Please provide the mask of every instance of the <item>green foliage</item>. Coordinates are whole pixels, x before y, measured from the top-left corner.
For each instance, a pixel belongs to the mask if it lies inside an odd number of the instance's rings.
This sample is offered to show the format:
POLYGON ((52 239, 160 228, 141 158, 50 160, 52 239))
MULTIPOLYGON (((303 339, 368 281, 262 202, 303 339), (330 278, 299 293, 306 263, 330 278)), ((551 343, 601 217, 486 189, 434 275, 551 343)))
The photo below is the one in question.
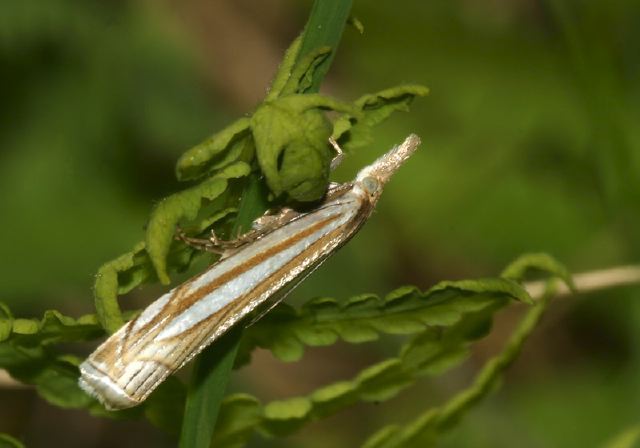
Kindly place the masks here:
POLYGON ((351 149, 370 144, 373 140, 371 133, 372 128, 386 119, 395 111, 408 111, 411 103, 415 97, 427 95, 429 89, 419 85, 402 85, 372 94, 365 95, 355 101, 354 105, 357 109, 357 115, 344 115, 336 121, 332 137, 347 149, 351 149))
MULTIPOLYGON (((165 198, 157 204, 151 214, 147 228, 146 237, 146 249, 161 282, 166 284, 170 282, 166 267, 167 257, 173 240, 176 227, 181 221, 192 222, 197 218, 204 202, 213 202, 224 193, 228 186, 228 180, 247 176, 250 172, 250 167, 245 163, 239 161, 219 171, 213 176, 195 186, 165 198)), ((207 222, 211 222, 212 216, 207 216, 207 222)))
POLYGON ((530 278, 537 275, 541 275, 545 277, 552 275, 563 281, 571 291, 575 291, 575 285, 569 271, 555 259, 547 254, 543 253, 535 253, 522 256, 507 266, 500 276, 517 281, 526 278, 530 278))
POLYGON ((299 38, 289 48, 266 101, 258 107, 250 118, 241 118, 205 141, 184 153, 178 162, 176 170, 179 180, 196 180, 199 184, 161 200, 151 213, 144 243, 138 243, 133 250, 107 263, 100 268, 95 285, 96 308, 101 324, 112 333, 123 323, 116 297, 147 281, 157 278, 163 283, 169 283, 168 269, 181 271, 189 266, 194 254, 192 250, 173 244, 176 225, 195 229, 195 234, 201 234, 238 205, 241 189, 231 188, 237 183, 242 187, 250 173, 249 164, 255 158, 274 196, 283 195, 298 201, 312 201, 320 198, 326 189, 332 152, 327 143, 330 135, 336 135, 345 145, 360 146, 368 142, 370 129, 385 119, 395 110, 406 110, 413 97, 427 94, 427 89, 420 86, 401 86, 363 97, 351 105, 319 94, 305 94, 323 60, 332 50, 322 47, 297 61, 300 44, 299 38), (333 125, 329 122, 323 111, 339 112, 343 114, 333 125))
MULTIPOLYGON (((538 324, 555 291, 550 281, 549 286, 543 297, 539 299, 522 320, 520 324, 514 331, 502 352, 486 363, 468 389, 461 391, 440 407, 429 409, 413 421, 403 427, 392 425, 379 429, 365 444, 365 448, 396 448, 410 446, 434 446, 440 433, 454 425, 462 415, 494 389, 503 372, 514 362, 527 339, 538 324)), ((546 254, 529 254, 521 257, 513 262, 503 271, 503 275, 518 281, 523 280, 529 271, 543 272, 552 278, 561 278, 571 289, 572 281, 565 267, 546 254)))
MULTIPOLYGON (((424 115, 407 117, 403 129, 429 122, 429 162, 420 168, 421 189, 408 189, 393 202, 397 213, 404 217, 400 234, 411 235, 411 244, 434 248, 433 259, 447 266, 463 257, 485 268, 513 256, 513 250, 549 250, 583 266, 622 261, 637 248, 636 215, 620 208, 637 209, 638 126, 634 86, 637 82, 635 4, 624 2, 547 2, 547 20, 523 20, 522 5, 506 7, 486 21, 481 16, 493 11, 465 4, 407 3, 401 20, 389 20, 390 8, 360 5, 367 24, 366 44, 347 56, 342 74, 354 74, 353 92, 374 91, 391 79, 427 79, 439 89, 435 104, 424 115), (396 45, 417 35, 421 38, 419 58, 412 46, 396 45), (610 223, 627 221, 627 233, 612 231, 610 223), (534 70, 519 70, 524 53, 534 70), (562 52, 561 36, 565 36, 568 52, 562 52), (447 251, 439 250, 440 241, 446 241, 447 251)), ((25 0, 5 3, 0 9, 0 57, 8 69, 3 91, 8 126, 3 127, 2 196, 0 208, 9 225, 3 239, 3 293, 8 301, 53 295, 89 276, 97 254, 131 240, 143 219, 140 205, 131 208, 130 199, 146 204, 150 195, 174 186, 151 175, 143 187, 126 185, 130 174, 165 153, 168 161, 219 120, 195 87, 198 83, 163 32, 174 27, 151 21, 140 4, 25 0), (94 183, 78 182, 80 178, 95 179, 94 183)), ((229 180, 219 197, 208 193, 185 204, 159 205, 154 235, 135 245, 131 251, 103 266, 96 279, 97 315, 76 319, 54 313, 39 320, 13 319, 5 306, 0 313, 0 364, 15 365, 12 375, 37 384, 42 395, 66 408, 86 405, 74 384, 78 359, 61 355, 70 346, 117 329, 130 315, 121 316, 117 297, 146 282, 168 281, 168 274, 188 268, 197 253, 171 240, 176 221, 191 235, 205 234, 212 225, 224 235, 237 209, 240 193, 254 175, 229 180)), ((372 324, 345 303, 319 298, 300 308, 280 307, 244 335, 241 359, 246 362, 255 345, 267 347, 283 360, 300 358, 305 348, 345 340, 354 343, 383 337, 388 333, 428 332, 425 323, 384 307, 387 299, 362 296, 362 305, 373 315, 372 324)), ((308 152, 298 135, 289 136, 263 153, 273 188, 283 190, 282 198, 311 197, 323 189, 328 149, 320 144, 328 124, 320 107, 298 120, 319 134, 308 152), (294 166, 307 155, 310 162, 301 177, 294 166)), ((251 117, 247 115, 184 155, 177 167, 178 177, 197 191, 229 165, 244 162, 255 170, 258 162, 251 117)), ((527 407, 563 417, 554 420, 556 437, 568 419, 585 420, 583 397, 598 389, 600 409, 616 409, 607 413, 609 427, 617 429, 625 411, 633 413, 633 400, 612 394, 580 372, 579 400, 566 400, 566 384, 547 379, 527 407)), ((292 46, 262 108, 291 117, 273 105, 281 97, 314 92, 336 52, 334 43, 318 42, 301 51, 301 39, 292 46)), ((107 414, 122 418, 144 416, 166 430, 180 425, 185 388, 173 377, 135 413, 107 414)), ((371 95, 372 116, 358 99, 333 124, 332 133, 347 150, 366 143, 371 134, 366 126, 378 107, 394 110, 390 97, 371 95)), ((270 408, 269 417, 318 415, 315 393, 270 408)), ((605 312, 596 319, 604 331, 627 332, 633 342, 631 314, 606 302, 600 310, 620 313, 615 320, 605 312)), ((263 406, 256 406, 253 420, 226 412, 222 417, 249 428, 260 425, 263 406)), ((541 432, 550 445, 554 432, 543 418, 529 418, 525 430, 541 432)), ((310 32, 337 34, 319 15, 310 32)), ((611 444, 629 446, 637 433, 633 428, 611 444)), ((636 375, 630 375, 617 390, 634 389, 636 375)), ((327 387, 327 397, 340 396, 340 384, 327 387)), ((592 428, 608 428, 604 418, 594 418, 592 428)), ((281 124, 261 121, 263 134, 281 124)), ((516 426, 510 418, 502 418, 503 429, 516 426)), ((92 402, 91 412, 108 415, 92 402)), ((240 440, 245 440, 242 431, 229 430, 240 440)), ((358 375, 343 382, 353 388, 358 375)), ((477 388, 469 396, 480 396, 485 389, 477 388)), ((260 401, 246 396, 247 407, 260 401)), ((517 267, 502 275, 512 279, 517 267)))
MULTIPOLYGON (((169 270, 179 271, 188 268, 195 254, 193 250, 173 243, 177 225, 192 230, 192 234, 199 235, 222 219, 236 207, 251 170, 250 165, 255 159, 270 189, 275 196, 284 195, 298 201, 312 201, 320 198, 326 189, 332 152, 327 144, 329 136, 335 133, 335 126, 325 117, 324 110, 343 113, 339 123, 341 140, 346 143, 355 142, 373 126, 385 119, 395 110, 405 110, 412 96, 426 94, 426 89, 419 87, 402 87, 362 98, 352 105, 321 95, 310 93, 321 69, 332 58, 333 48, 321 45, 302 54, 300 49, 304 42, 300 37, 290 46, 265 102, 259 106, 250 118, 241 118, 205 141, 184 153, 176 167, 178 180, 198 181, 196 185, 165 198, 156 205, 150 217, 144 242, 136 244, 132 250, 103 265, 98 272, 94 290, 98 320, 108 332, 113 332, 124 323, 117 297, 143 283, 157 278, 161 283, 170 283, 169 270), (353 126, 360 128, 360 134, 347 135, 353 126)), ((163 420, 154 412, 154 421, 163 420)))
POLYGON ((0 433, 0 448, 24 448, 25 446, 23 443, 11 436, 7 434, 0 433))
POLYGON ((628 428, 605 445, 605 448, 632 448, 637 447, 640 442, 640 425, 634 425, 628 428))
MULTIPOLYGON (((332 58, 331 46, 337 47, 344 19, 351 6, 350 2, 341 1, 317 2, 303 34, 292 43, 276 76, 264 105, 286 100, 288 94, 317 91, 324 71, 325 73, 332 58), (339 30, 326 35, 318 32, 314 22, 320 19, 324 23, 319 27, 325 30, 339 30), (310 48, 302 50, 305 46, 310 48)), ((208 447, 214 431, 220 406, 240 342, 241 329, 232 329, 213 346, 206 349, 196 361, 188 391, 183 429, 180 436, 180 445, 186 447, 208 447)), ((251 177, 241 202, 238 217, 232 230, 237 233, 247 228, 258 215, 267 208, 265 197, 256 178, 251 177)), ((256 144, 257 157, 264 171, 265 154, 273 150, 280 153, 283 161, 291 151, 291 147, 285 148, 271 147, 271 140, 267 138, 261 143, 256 144)), ((291 132, 290 136, 280 133, 276 135, 282 143, 301 145, 306 137, 293 128, 282 128, 291 132)), ((320 129, 326 120, 319 111, 308 109, 304 114, 308 121, 320 123, 320 129)), ((263 121, 253 116, 254 131, 269 131, 270 117, 266 114, 263 121)), ((293 185, 301 199, 305 199, 304 188, 314 188, 314 183, 302 179, 303 185, 293 185)), ((315 173, 305 170, 310 179, 322 179, 325 169, 315 173)), ((310 153, 307 147, 298 147, 294 154, 310 153)), ((309 145, 311 150, 321 148, 324 141, 309 145)), ((267 184, 273 189, 273 176, 267 176, 267 184)), ((290 174, 300 180, 298 172, 294 171, 290 174)), ((298 117, 285 117, 280 117, 300 121, 298 117)), ((315 155, 321 156, 323 152, 315 151, 315 155)), ((277 168, 281 168, 279 158, 277 168)))
POLYGON ((46 311, 42 320, 30 319, 14 319, 6 305, 0 303, 0 366, 8 371, 14 378, 28 384, 34 384, 42 397, 54 405, 67 408, 89 407, 92 401, 77 385, 79 359, 71 355, 61 355, 55 349, 56 344, 92 340, 104 335, 103 330, 98 324, 95 316, 89 315, 75 319, 62 315, 56 311, 46 311))
POLYGON ((208 139, 185 152, 179 159, 176 166, 176 174, 178 179, 184 181, 197 179, 204 176, 210 171, 222 168, 229 163, 239 159, 247 142, 249 126, 250 120, 244 116, 208 139))
MULTIPOLYGON (((61 408, 78 409, 86 409, 94 415, 120 419, 136 418, 144 414, 153 423, 170 432, 177 432, 181 419, 181 410, 174 407, 172 403, 184 401, 184 389, 177 379, 171 378, 160 386, 158 390, 143 407, 117 412, 107 411, 78 387, 78 366, 81 360, 73 355, 59 353, 58 345, 96 340, 106 334, 95 315, 88 315, 75 319, 53 310, 46 311, 42 319, 17 319, 12 316, 7 306, 0 302, 0 368, 6 369, 14 378, 24 383, 35 385, 39 395, 50 403, 61 408)), ((132 313, 126 313, 126 319, 132 318, 132 313)))
MULTIPOLYGON (((353 378, 325 386, 306 396, 277 401, 262 405, 258 399, 244 394, 232 395, 225 400, 214 441, 216 446, 240 446, 249 439, 254 431, 270 436, 280 436, 292 433, 308 422, 324 418, 358 402, 379 402, 388 400, 423 376, 440 374, 466 358, 470 342, 482 336, 489 330, 493 313, 511 301, 534 303, 519 283, 530 270, 544 272, 549 277, 564 277, 566 272, 564 267, 547 255, 534 254, 521 257, 505 269, 512 279, 502 278, 441 283, 423 293, 412 287, 399 288, 382 299, 373 295, 357 296, 341 304, 331 299, 318 299, 310 301, 297 311, 290 307, 281 306, 245 332, 243 351, 252 349, 254 344, 269 349, 282 360, 293 361, 301 357, 303 344, 313 346, 333 344, 340 338, 347 342, 358 343, 377 339, 380 333, 416 335, 400 349, 399 355, 366 368, 353 378)), ((504 352, 486 365, 475 384, 439 409, 429 411, 415 423, 402 430, 396 426, 382 429, 367 442, 371 447, 411 446, 418 440, 422 442, 436 438, 435 429, 446 427, 489 392, 502 372, 517 356, 526 338, 537 324, 547 304, 545 300, 534 306, 512 338, 504 352)))
MULTIPOLYGON (((168 271, 187 269, 195 254, 193 250, 173 241, 176 225, 197 236, 214 226, 228 226, 227 217, 238 209, 240 221, 250 222, 246 207, 240 203, 241 192, 254 177, 251 169, 259 167, 273 196, 310 202, 322 196, 326 188, 332 153, 326 142, 331 135, 348 149, 371 143, 371 129, 396 111, 407 110, 413 98, 427 94, 427 88, 414 85, 400 86, 364 96, 349 104, 313 92, 335 51, 331 46, 322 45, 304 50, 307 41, 301 38, 290 46, 265 102, 249 117, 242 118, 185 153, 177 163, 177 178, 197 183, 158 202, 150 217, 145 240, 135 245, 131 251, 102 266, 95 282, 96 314, 75 320, 49 311, 41 321, 15 320, 5 306, 0 324, 0 366, 25 383, 35 384, 41 396, 60 407, 84 408, 95 414, 115 418, 137 418, 143 415, 151 422, 174 434, 181 429, 186 390, 174 377, 164 383, 141 407, 118 413, 107 412, 77 387, 77 357, 57 354, 55 344, 91 340, 117 329, 124 321, 116 297, 148 281, 170 282, 168 271), (333 123, 324 115, 326 110, 341 114, 333 123)), ((328 298, 313 299, 298 309, 284 304, 244 333, 237 365, 247 362, 256 347, 267 348, 284 361, 300 359, 306 346, 327 346, 341 340, 352 344, 376 340, 383 334, 414 335, 400 349, 397 355, 364 369, 353 378, 326 385, 305 396, 283 399, 262 405, 257 398, 238 394, 225 399, 215 436, 216 446, 240 446, 256 431, 268 436, 287 435, 309 422, 331 415, 358 402, 380 402, 391 398, 423 376, 439 374, 466 358, 470 344, 489 330, 494 312, 514 300, 531 304, 531 299, 519 282, 524 273, 533 268, 552 276, 568 277, 559 264, 544 254, 521 259, 506 269, 502 278, 443 282, 424 292, 412 287, 399 288, 383 298, 373 295, 356 296, 342 303, 328 298)), ((215 419, 218 406, 205 403, 205 391, 223 392, 226 372, 223 368, 212 386, 200 387, 200 380, 191 384, 181 440, 185 446, 198 446, 208 443, 208 428, 215 419)), ((480 386, 476 385, 470 398, 458 399, 451 415, 461 412, 481 398, 502 369, 516 356, 521 342, 496 364, 480 386)), ((404 431, 384 429, 384 440, 396 439, 404 431)), ((227 365, 229 369, 235 352, 232 348, 227 365)), ((423 424, 418 433, 430 433, 423 424)))
POLYGON ((453 282, 442 282, 424 293, 413 287, 399 288, 383 298, 370 294, 357 296, 343 302, 328 298, 319 298, 309 301, 298 310, 287 304, 282 304, 262 319, 259 324, 246 329, 239 359, 240 363, 248 361, 248 355, 256 346, 268 349, 281 360, 289 362, 301 359, 305 346, 325 346, 334 344, 339 340, 351 343, 360 343, 377 340, 381 334, 414 334, 427 329, 439 331, 441 327, 455 325, 467 314, 478 312, 495 306, 507 297, 524 302, 530 302, 529 294, 517 283, 507 279, 485 279, 453 282))
MULTIPOLYGON (((308 422, 326 417, 358 402, 378 402, 388 400, 423 376, 440 374, 465 358, 470 343, 488 332, 493 313, 513 301, 531 303, 531 299, 519 282, 527 271, 544 272, 547 276, 564 277, 566 270, 550 257, 537 254, 520 258, 503 271, 512 278, 503 278, 441 282, 424 293, 413 287, 402 287, 381 298, 374 295, 357 296, 341 303, 328 298, 310 300, 298 309, 283 304, 245 332, 239 359, 246 362, 252 350, 259 346, 271 350, 274 355, 286 361, 299 360, 305 346, 325 346, 341 340, 351 343, 360 343, 377 339, 382 334, 415 335, 399 349, 398 356, 384 360, 365 369, 351 379, 324 386, 306 396, 284 399, 262 405, 258 399, 245 394, 229 396, 224 402, 215 435, 217 446, 238 446, 256 432, 269 436, 281 436, 295 431, 308 422)), ((174 434, 180 427, 185 389, 174 377, 167 381, 141 406, 124 412, 106 412, 77 387, 77 357, 55 353, 56 344, 92 340, 105 334, 94 314, 74 319, 49 310, 41 320, 14 319, 6 306, 2 305, 0 324, 0 366, 25 383, 35 384, 41 396, 56 406, 87 409, 94 414, 114 418, 137 418, 143 415, 154 424, 174 434)), ((434 425, 439 428, 476 402, 488 392, 498 376, 516 356, 527 335, 535 326, 543 308, 541 303, 533 307, 528 323, 515 333, 505 352, 487 365, 477 384, 436 413, 432 409, 416 428, 415 422, 408 430, 386 428, 370 440, 404 440, 417 434, 432 434, 434 425)))

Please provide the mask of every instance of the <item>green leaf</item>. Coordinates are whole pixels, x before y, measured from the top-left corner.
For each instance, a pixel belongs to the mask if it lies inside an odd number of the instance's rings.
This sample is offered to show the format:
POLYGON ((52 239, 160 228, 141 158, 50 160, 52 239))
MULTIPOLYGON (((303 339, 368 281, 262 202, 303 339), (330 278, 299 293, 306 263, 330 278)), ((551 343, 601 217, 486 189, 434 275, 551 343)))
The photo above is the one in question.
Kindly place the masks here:
POLYGON ((251 136, 249 126, 250 122, 249 118, 244 117, 237 120, 233 123, 203 142, 187 151, 179 158, 176 167, 176 173, 179 180, 188 180, 200 178, 212 170, 223 168, 228 165, 238 160, 243 152, 249 150, 248 146, 251 145, 251 136))
MULTIPOLYGON (((435 350, 417 350, 418 345, 426 339, 409 343, 415 348, 411 351, 405 346, 401 351, 401 355, 378 363, 367 368, 350 380, 344 380, 323 387, 306 396, 272 402, 259 409, 254 399, 252 406, 246 409, 239 409, 234 405, 228 410, 226 400, 221 412, 221 416, 214 440, 214 446, 226 446, 226 440, 232 440, 237 443, 242 440, 246 441, 255 430, 270 436, 283 436, 293 432, 306 423, 331 415, 358 402, 378 402, 387 400, 395 396, 402 390, 412 384, 420 377, 431 372, 428 367, 433 363, 438 363, 448 354, 461 352, 452 344, 442 344, 435 350), (233 412, 233 419, 227 416, 227 412, 233 412)), ((451 338, 459 341, 458 345, 467 344, 463 338, 452 336, 456 333, 455 326, 450 328, 451 338)), ((457 355, 458 361, 463 358, 457 355)), ((230 403, 235 403, 231 397, 230 403)), ((441 369, 434 369, 436 373, 441 369)))
MULTIPOLYGON (((50 310, 45 312, 42 320, 30 319, 14 319, 10 334, 0 340, 0 368, 7 370, 11 376, 24 383, 34 385, 39 395, 50 403, 61 408, 76 409, 88 409, 92 414, 104 417, 123 419, 130 419, 140 416, 144 411, 151 422, 170 432, 177 432, 181 416, 181 407, 175 405, 184 402, 184 388, 176 378, 170 378, 161 385, 144 404, 131 410, 115 412, 106 411, 102 405, 82 391, 78 385, 80 359, 70 355, 59 355, 55 350, 55 344, 93 340, 103 335, 104 331, 95 315, 87 315, 76 319, 63 315, 57 311, 50 310)), ((10 314, 6 306, 0 303, 0 309, 6 314, 10 314)))
MULTIPOLYGON (((382 428, 376 432, 363 444, 363 448, 375 448, 384 446, 392 443, 392 441, 398 434, 401 428, 399 425, 389 425, 382 428)), ((428 443, 425 447, 429 447, 428 443)))
MULTIPOLYGON (((213 344, 205 349, 195 361, 187 393, 187 398, 184 408, 184 422, 180 435, 180 447, 208 447, 212 437, 220 407, 235 359, 242 331, 241 326, 236 326, 229 331, 213 344)), ((247 188, 242 197, 237 217, 232 233, 249 226, 253 221, 266 207, 266 190, 260 180, 255 177, 250 177, 247 188)))
POLYGON ((263 411, 263 417, 264 421, 262 429, 273 435, 285 435, 294 432, 308 420, 313 407, 312 401, 306 397, 295 397, 290 399, 273 401, 264 406, 263 411), (264 425, 267 421, 269 425, 264 425))
POLYGON ((311 89, 316 71, 321 64, 331 56, 331 47, 325 46, 316 49, 305 55, 295 66, 281 93, 282 97, 293 94, 302 94, 311 89))
POLYGON ((167 285, 170 281, 167 271, 167 258, 171 245, 174 240, 176 226, 183 220, 192 221, 196 219, 205 201, 212 201, 221 195, 227 188, 229 179, 247 176, 250 171, 250 166, 243 162, 237 162, 220 171, 214 176, 193 187, 170 196, 158 203, 151 214, 146 233, 146 248, 160 281, 167 285))
MULTIPOLYGON (((349 17, 352 5, 352 0, 316 0, 313 4, 310 14, 303 33, 301 45, 298 55, 298 59, 303 58, 315 49, 323 47, 329 47, 333 49, 337 49, 346 23, 349 17)), ((326 58, 314 72, 313 77, 313 81, 307 92, 318 92, 323 79, 330 67, 336 52, 334 51, 326 58)))
POLYGON ((225 403, 214 441, 215 446, 226 446, 227 440, 237 444, 249 438, 254 430, 270 436, 289 434, 308 422, 323 418, 360 401, 378 402, 390 399, 424 375, 438 374, 462 361, 468 355, 468 344, 489 328, 493 312, 513 300, 525 301, 530 299, 521 286, 507 278, 440 283, 424 293, 412 287, 399 288, 383 298, 373 295, 356 296, 342 304, 326 298, 312 300, 298 310, 282 305, 245 331, 242 349, 246 360, 248 350, 255 345, 270 349, 275 355, 287 360, 299 357, 304 345, 328 345, 340 338, 353 342, 367 340, 382 333, 400 334, 417 333, 401 349, 398 356, 380 362, 365 369, 353 378, 325 386, 307 396, 295 397, 266 404, 260 412, 256 399, 245 409, 231 404, 228 412, 225 403), (231 411, 235 412, 233 420, 225 415, 231 411))
MULTIPOLYGON (((40 347, 57 343, 82 341, 96 339, 105 333, 100 326, 95 315, 86 315, 76 319, 71 317, 65 316, 54 310, 45 311, 43 318, 39 320, 35 319, 12 319, 11 314, 7 306, 0 302, 0 325, 1 330, 0 343, 8 342, 31 347, 40 347)), ((0 358, 0 362, 5 360, 0 358)))
POLYGON ((143 242, 138 242, 131 251, 120 256, 115 259, 104 264, 99 268, 94 285, 94 296, 96 312, 101 325, 110 333, 114 332, 125 323, 117 299, 118 294, 123 293, 141 283, 154 273, 143 242))
POLYGON ((13 317, 8 307, 4 303, 0 302, 0 342, 6 340, 10 335, 12 331, 13 327, 13 317))
POLYGON ((5 341, 0 344, 0 366, 8 371, 12 377, 26 384, 34 385, 39 395, 53 405, 64 408, 87 408, 93 400, 82 391, 77 384, 78 370, 75 361, 55 354, 52 350, 41 347, 22 345, 17 341, 5 341))
POLYGON ((508 299, 530 303, 531 299, 522 286, 510 279, 484 279, 439 283, 424 293, 412 287, 402 287, 382 298, 371 294, 354 297, 342 303, 326 298, 312 300, 297 310, 286 304, 282 304, 244 332, 244 338, 239 357, 239 363, 248 361, 250 351, 257 346, 271 350, 275 356, 284 361, 295 361, 301 357, 305 346, 323 346, 332 344, 339 339, 352 343, 359 343, 377 339, 380 334, 415 334, 428 327, 450 326, 460 321, 463 316, 496 306, 502 306, 508 299))
POLYGON ((557 277, 562 280, 571 291, 575 291, 575 286, 570 273, 566 267, 551 256, 545 253, 534 253, 523 255, 519 257, 505 268, 501 275, 504 278, 508 278, 517 281, 522 281, 528 278, 532 275, 541 275, 546 278, 550 276, 557 277))
MULTIPOLYGON (((455 395, 443 405, 426 411, 412 422, 403 427, 396 425, 383 428, 376 433, 363 445, 367 448, 399 448, 407 446, 434 446, 440 433, 458 422, 464 413, 478 403, 494 389, 505 370, 514 362, 527 339, 539 323, 549 303, 553 290, 549 290, 529 311, 513 333, 502 352, 487 362, 478 374, 471 386, 455 395)), ((412 349, 406 349, 405 357, 412 349)), ((466 333, 463 331, 457 335, 466 333)))
POLYGON ((50 363, 30 379, 30 382, 35 384, 39 395, 53 405, 63 408, 75 409, 88 407, 91 403, 94 400, 79 388, 78 383, 79 372, 78 369, 79 359, 73 362, 63 357, 57 357, 54 363, 50 363))
POLYGON ((164 381, 151 395, 144 404, 144 415, 151 423, 171 434, 178 434, 182 425, 183 417, 183 405, 186 399, 186 390, 184 385, 175 377, 171 376, 164 381))
POLYGON ((0 433, 0 448, 25 448, 25 445, 17 439, 9 435, 4 433, 0 433))
POLYGON ((281 96, 282 92, 290 77, 298 57, 302 42, 303 34, 301 34, 295 39, 286 51, 282 62, 279 67, 275 77, 271 84, 270 89, 264 101, 271 101, 281 96))
POLYGON ((222 404, 224 411, 220 416, 216 427, 215 438, 217 444, 222 447, 241 447, 245 446, 247 438, 262 420, 262 407, 259 401, 253 396, 246 394, 234 394, 225 398, 222 404))
POLYGON ((367 94, 356 100, 354 104, 359 111, 360 115, 353 115, 345 114, 335 121, 332 137, 347 149, 351 149, 367 145, 373 142, 371 134, 372 128, 386 119, 395 111, 408 111, 411 103, 416 96, 425 96, 428 92, 428 88, 418 85, 401 85, 372 94, 367 94))
MULTIPOLYGON (((95 305, 99 322, 111 334, 125 323, 117 300, 118 295, 125 294, 146 281, 156 278, 156 274, 146 249, 146 242, 138 242, 132 250, 101 266, 96 277, 94 288, 95 305)), ((198 252, 193 248, 182 245, 172 245, 167 257, 169 266, 179 271, 188 267, 193 258, 198 252)), ((205 218, 193 227, 195 234, 199 234, 216 222, 235 212, 236 208, 227 208, 205 218)))
MULTIPOLYGON (((224 392, 240 341, 238 336, 232 334, 225 339, 222 349, 209 348, 199 357, 206 360, 201 365, 199 360, 194 373, 194 378, 205 378, 200 386, 192 383, 193 389, 187 402, 185 420, 181 437, 181 446, 208 446, 207 437, 198 437, 198 432, 210 435, 216 420, 220 399, 224 392), (209 360, 220 351, 227 355, 218 363, 209 360), (197 426, 206 416, 210 417, 207 424, 203 427, 197 426), (209 365, 211 371, 203 372, 209 365)), ((293 67, 295 61, 309 52, 309 48, 319 48, 324 46, 336 48, 351 6, 351 1, 340 0, 314 1, 313 9, 304 32, 298 40, 292 44, 274 81, 265 104, 278 99, 293 67)), ((313 170, 311 183, 306 178, 300 182, 294 173, 287 173, 283 179, 265 173, 268 181, 279 187, 290 185, 294 188, 283 190, 290 192, 292 198, 308 199, 322 196, 324 190, 317 193, 318 183, 322 183, 325 175, 323 168, 323 152, 319 151, 311 164, 320 165, 318 170, 313 170)), ((270 147, 269 120, 265 115, 264 120, 258 119, 259 127, 251 126, 259 160, 261 150, 267 161, 272 150, 295 142, 296 150, 292 154, 299 155, 303 140, 280 134, 280 140, 274 147, 270 147)), ((249 224, 248 219, 253 218, 256 211, 255 206, 262 201, 247 201, 243 200, 236 223, 236 229, 249 224)), ((321 81, 329 66, 332 59, 331 53, 313 72, 313 80, 307 91, 317 93, 321 81)), ((313 122, 321 132, 325 124, 320 122, 324 120, 317 117, 306 119, 313 129, 313 122)), ((315 111, 306 110, 302 111, 308 115, 315 111)), ((280 168, 276 162, 276 168, 280 168)))
POLYGON ((331 134, 331 126, 322 109, 356 113, 351 106, 321 95, 306 95, 291 95, 261 104, 251 118, 251 127, 256 147, 256 155, 269 187, 276 196, 286 193, 291 199, 298 201, 311 201, 319 199, 325 194, 328 181, 330 163, 333 154, 328 144, 328 140, 331 134))
MULTIPOLYGON (((12 323, 10 332, 3 331, 3 336, 0 340, 0 368, 7 370, 11 376, 24 383, 35 385, 39 394, 49 402, 59 407, 72 408, 86 408, 92 400, 77 386, 78 373, 77 358, 70 356, 59 356, 53 349, 54 344, 93 340, 105 333, 99 324, 95 315, 88 315, 76 319, 63 315, 56 311, 50 310, 45 312, 42 320, 30 319, 15 319, 11 322, 4 317, 0 322, 5 329, 7 323, 12 323)), ((11 315, 5 304, 0 304, 0 309, 5 316, 11 315)))
POLYGON ((640 425, 637 424, 625 430, 610 441, 604 445, 605 448, 632 448, 637 447, 640 442, 640 425))

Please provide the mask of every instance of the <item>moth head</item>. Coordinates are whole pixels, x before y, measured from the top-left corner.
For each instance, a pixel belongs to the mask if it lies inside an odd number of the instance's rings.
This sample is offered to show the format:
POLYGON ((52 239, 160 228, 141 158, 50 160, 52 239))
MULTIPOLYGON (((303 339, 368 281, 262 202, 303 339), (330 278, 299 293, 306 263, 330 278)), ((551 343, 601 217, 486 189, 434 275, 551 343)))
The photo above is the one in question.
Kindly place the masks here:
POLYGON ((379 158, 372 164, 362 169, 357 176, 355 182, 365 194, 369 196, 370 200, 377 200, 381 193, 384 186, 395 172, 415 151, 420 144, 420 139, 416 134, 412 134, 407 137, 403 143, 395 147, 379 158))

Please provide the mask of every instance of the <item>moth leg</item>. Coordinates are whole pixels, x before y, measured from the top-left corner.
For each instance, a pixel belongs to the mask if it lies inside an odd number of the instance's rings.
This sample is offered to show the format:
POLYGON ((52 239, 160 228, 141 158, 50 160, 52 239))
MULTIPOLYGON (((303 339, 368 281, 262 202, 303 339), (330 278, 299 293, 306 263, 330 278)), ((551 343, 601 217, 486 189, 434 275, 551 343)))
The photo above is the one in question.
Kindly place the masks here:
POLYGON ((258 237, 267 233, 290 222, 300 216, 302 214, 291 208, 285 207, 275 212, 271 210, 269 210, 264 214, 252 222, 252 229, 253 230, 244 235, 249 235, 254 234, 258 237))
POLYGON ((324 201, 330 201, 345 193, 350 190, 353 186, 352 182, 342 183, 330 182, 327 188, 327 192, 325 193, 325 197, 324 201))
MULTIPOLYGON (((197 250, 209 252, 221 255, 225 253, 226 249, 220 245, 217 236, 215 239, 211 238, 206 239, 191 237, 187 236, 182 228, 178 227, 176 231, 175 239, 184 243, 196 249, 197 250)), ((212 230, 212 237, 215 237, 215 235, 212 230)))
POLYGON ((181 228, 177 228, 175 239, 197 249, 222 255, 222 259, 228 256, 244 245, 251 243, 273 230, 280 227, 299 216, 301 214, 290 208, 283 208, 276 212, 268 211, 262 216, 256 219, 252 224, 252 228, 247 232, 239 234, 236 238, 229 240, 223 240, 218 237, 212 228, 211 235, 208 239, 196 238, 187 236, 181 228))
POLYGON ((220 247, 224 248, 225 250, 236 249, 246 244, 252 243, 254 241, 259 237, 253 229, 248 232, 239 234, 235 239, 229 240, 220 240, 215 234, 212 229, 211 234, 210 241, 220 247))
POLYGON ((337 142, 333 137, 329 137, 329 144, 333 147, 336 152, 336 154, 330 163, 330 167, 331 171, 335 170, 341 163, 344 157, 344 152, 337 142))

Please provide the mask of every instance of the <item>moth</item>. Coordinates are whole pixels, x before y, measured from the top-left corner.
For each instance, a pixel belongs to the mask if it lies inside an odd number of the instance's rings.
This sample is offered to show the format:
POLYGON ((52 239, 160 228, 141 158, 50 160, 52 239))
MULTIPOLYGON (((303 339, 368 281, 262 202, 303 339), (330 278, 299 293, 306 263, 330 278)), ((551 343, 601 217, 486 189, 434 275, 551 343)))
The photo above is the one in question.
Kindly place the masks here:
POLYGON ((324 198, 318 206, 307 212, 299 212, 286 208, 275 214, 262 216, 254 222, 253 229, 239 238, 235 245, 212 239, 211 250, 222 249, 222 257, 204 272, 176 287, 155 301, 101 344, 80 366, 79 386, 112 410, 128 408, 142 403, 158 385, 260 305, 273 298, 275 306, 282 297, 350 239, 370 217, 385 185, 393 174, 414 152, 421 142, 418 136, 412 134, 402 143, 359 171, 353 181, 341 184, 331 184, 324 198))

